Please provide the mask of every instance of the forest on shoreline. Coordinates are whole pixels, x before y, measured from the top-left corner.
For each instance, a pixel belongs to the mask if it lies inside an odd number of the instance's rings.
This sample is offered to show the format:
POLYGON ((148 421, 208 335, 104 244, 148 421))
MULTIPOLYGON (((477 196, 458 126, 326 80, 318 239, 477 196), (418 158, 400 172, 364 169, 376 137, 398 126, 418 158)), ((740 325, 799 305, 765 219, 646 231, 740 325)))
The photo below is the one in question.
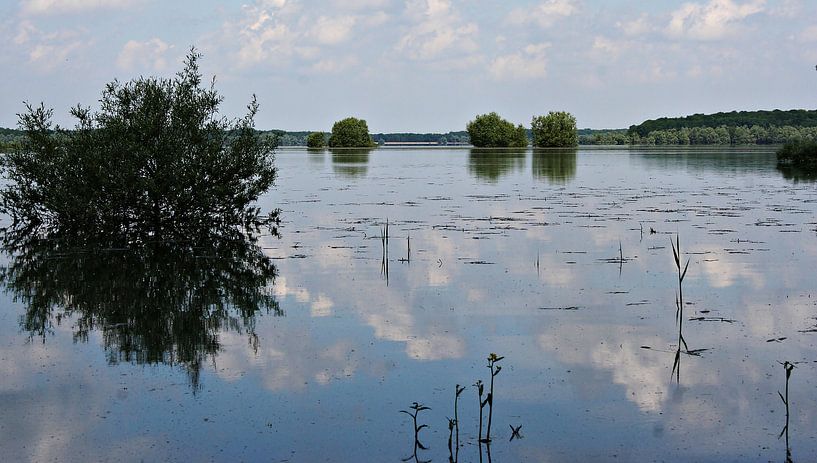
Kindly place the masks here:
MULTIPOLYGON (((643 145, 650 146, 687 145, 734 145, 779 144, 801 141, 817 141, 817 110, 774 110, 770 111, 737 111, 717 113, 708 115, 699 114, 683 117, 648 120, 627 129, 578 129, 579 145, 643 145)), ((434 133, 371 133, 372 140, 378 145, 407 144, 450 145, 459 146, 471 144, 467 130, 434 133)), ((261 130, 262 135, 276 138, 278 146, 306 146, 310 131, 261 130)), ((0 128, 0 150, 6 150, 23 137, 24 132, 18 129, 0 128)), ((526 129, 528 139, 533 138, 530 129, 526 129)))

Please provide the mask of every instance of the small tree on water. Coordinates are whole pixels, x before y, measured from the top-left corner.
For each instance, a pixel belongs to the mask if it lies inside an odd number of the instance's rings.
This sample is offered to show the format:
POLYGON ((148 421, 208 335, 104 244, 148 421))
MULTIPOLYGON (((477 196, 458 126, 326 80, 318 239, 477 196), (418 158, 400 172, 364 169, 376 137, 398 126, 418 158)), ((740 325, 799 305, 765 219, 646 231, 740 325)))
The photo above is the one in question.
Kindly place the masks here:
POLYGON ((126 83, 110 82, 103 91, 98 112, 78 105, 69 111, 77 123, 71 131, 52 124, 53 109, 26 104, 26 111, 18 115, 20 128, 26 132, 23 143, 0 161, 3 175, 9 180, 0 193, 0 211, 12 217, 12 224, 6 231, 24 232, 58 230, 118 235, 129 242, 151 239, 194 238, 201 230, 233 229, 257 230, 265 224, 277 235, 278 209, 264 215, 252 203, 272 186, 276 175, 274 164, 274 140, 262 137, 253 127, 258 105, 254 96, 244 117, 231 121, 219 115, 218 108, 223 99, 214 88, 215 79, 207 86, 203 85, 198 63, 201 55, 192 48, 184 62, 184 68, 173 78, 141 77, 126 83))

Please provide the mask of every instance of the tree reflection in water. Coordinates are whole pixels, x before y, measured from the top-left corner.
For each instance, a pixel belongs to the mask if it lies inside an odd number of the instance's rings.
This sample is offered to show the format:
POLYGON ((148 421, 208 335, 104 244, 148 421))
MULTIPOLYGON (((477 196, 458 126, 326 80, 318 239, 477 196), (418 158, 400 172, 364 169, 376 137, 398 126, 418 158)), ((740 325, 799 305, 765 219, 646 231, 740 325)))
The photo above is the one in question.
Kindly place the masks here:
POLYGON ((785 179, 789 180, 796 184, 799 183, 813 183, 817 182, 817 170, 813 169, 806 169, 793 166, 783 165, 778 165, 777 169, 785 179))
POLYGON ((369 157, 374 148, 334 148, 330 150, 333 170, 339 177, 352 179, 366 177, 368 169, 369 157))
POLYGON ((578 153, 578 148, 556 148, 554 149, 534 149, 532 155, 532 167, 533 177, 538 180, 543 179, 552 184, 566 184, 575 179, 578 153))
POLYGON ((470 174, 480 180, 491 183, 496 183, 503 177, 512 173, 523 170, 525 166, 527 151, 525 148, 504 148, 500 149, 492 148, 474 148, 469 151, 469 162, 468 169, 470 174))
POLYGON ((0 270, 0 281, 26 309, 19 322, 32 338, 41 337, 43 343, 64 320, 71 320, 75 341, 86 342, 91 331, 100 331, 109 363, 164 364, 180 366, 187 372, 194 391, 198 389, 201 366, 208 360, 214 360, 221 349, 220 334, 230 332, 245 334, 254 350, 259 346, 254 326, 258 313, 283 315, 271 291, 277 269, 255 242, 239 234, 231 236, 210 236, 191 242, 154 242, 126 248, 116 247, 114 241, 56 235, 22 240, 5 239, 4 250, 9 256, 9 263, 0 270))

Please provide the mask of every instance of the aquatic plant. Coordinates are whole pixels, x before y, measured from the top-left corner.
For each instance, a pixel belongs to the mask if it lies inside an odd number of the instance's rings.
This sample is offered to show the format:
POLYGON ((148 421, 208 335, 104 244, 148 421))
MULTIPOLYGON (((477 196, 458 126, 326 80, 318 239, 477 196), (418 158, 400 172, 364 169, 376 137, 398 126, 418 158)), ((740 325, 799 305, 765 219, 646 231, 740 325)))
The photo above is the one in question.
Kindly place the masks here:
POLYGON ((490 388, 486 399, 489 407, 488 417, 488 421, 485 440, 487 442, 491 441, 490 434, 491 436, 492 413, 493 409, 494 389, 494 379, 499 373, 502 367, 495 364, 505 358, 492 352, 488 357, 488 367, 491 371, 490 388))
POLYGON ((385 277, 388 285, 389 271, 389 258, 388 254, 389 244, 389 222, 387 218, 386 224, 381 228, 381 239, 382 251, 381 268, 381 272, 385 277))
POLYGON ((412 417, 413 422, 414 432, 415 448, 418 447, 423 450, 428 449, 419 441, 419 433, 423 428, 427 428, 429 426, 426 424, 418 425, 417 418, 420 412, 426 410, 430 410, 430 407, 425 406, 417 402, 413 402, 412 406, 410 408, 414 412, 410 412, 406 410, 400 410, 400 413, 404 413, 412 417))
POLYGON ((477 389, 478 394, 479 414, 478 439, 479 442, 482 442, 483 416, 483 408, 488 404, 488 399, 483 400, 482 398, 484 390, 484 385, 481 380, 477 380, 474 385, 477 389))
POLYGON ((460 395, 466 388, 457 384, 455 386, 454 415, 454 419, 449 418, 449 439, 448 443, 451 461, 456 461, 459 449, 459 431, 458 408, 458 400, 460 395), (454 432, 456 436, 455 445, 456 443, 456 451, 452 453, 452 439, 454 432))
POLYGON ((791 460, 791 450, 789 444, 789 431, 790 413, 789 390, 789 382, 792 371, 795 367, 793 363, 786 361, 782 363, 784 368, 786 377, 785 390, 785 396, 778 391, 778 393, 786 408, 786 423, 778 438, 780 439, 785 433, 786 439, 787 462, 791 460))
POLYGON ((683 326, 683 308, 684 304, 683 295, 683 282, 690 262, 688 259, 682 270, 682 263, 679 236, 676 234, 676 243, 671 242, 674 257, 674 261, 678 272, 678 292, 676 295, 676 322, 678 325, 678 346, 675 357, 672 373, 676 374, 676 379, 680 382, 680 363, 681 345, 683 344, 685 350, 689 354, 689 349, 682 332, 683 326))
POLYGON ((509 424, 510 430, 511 428, 512 433, 511 437, 509 441, 513 441, 515 438, 520 439, 522 438, 520 432, 522 425, 515 427, 514 426, 509 424))
POLYGON ((397 260, 400 262, 404 262, 410 264, 411 254, 410 235, 407 235, 406 241, 407 245, 407 253, 405 258, 401 258, 397 260))

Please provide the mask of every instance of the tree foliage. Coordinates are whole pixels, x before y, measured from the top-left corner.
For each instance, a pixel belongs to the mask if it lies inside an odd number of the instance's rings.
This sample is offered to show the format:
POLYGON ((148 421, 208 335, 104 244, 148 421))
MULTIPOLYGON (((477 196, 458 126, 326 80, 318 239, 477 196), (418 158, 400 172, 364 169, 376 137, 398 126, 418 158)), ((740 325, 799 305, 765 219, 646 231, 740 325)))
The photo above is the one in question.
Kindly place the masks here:
POLYGON ((580 144, 599 145, 749 145, 783 144, 791 142, 808 141, 817 141, 817 127, 772 126, 768 127, 755 126, 732 126, 683 128, 651 131, 644 138, 637 133, 628 133, 624 130, 598 131, 580 136, 579 140, 580 144))
POLYGON ((330 147, 370 147, 375 145, 369 133, 368 125, 365 120, 359 119, 353 117, 349 117, 334 123, 330 137, 328 142, 330 147))
POLYGON ((817 110, 792 110, 786 111, 774 110, 772 111, 741 111, 723 112, 709 115, 699 114, 676 118, 661 118, 653 120, 648 120, 640 124, 631 126, 629 130, 630 134, 636 133, 641 137, 645 137, 652 131, 686 128, 704 127, 715 128, 723 126, 731 127, 742 126, 750 127, 757 126, 768 128, 774 126, 817 127, 817 110))
POLYGON ((578 145, 578 135, 575 116, 567 112, 555 112, 551 111, 547 116, 533 116, 531 127, 533 138, 533 145, 536 147, 572 147, 578 145))
POLYGON ((198 63, 201 55, 192 48, 185 60, 183 69, 172 79, 143 77, 124 83, 113 81, 102 92, 99 112, 78 105, 70 110, 77 123, 71 131, 52 125, 53 110, 27 104, 25 113, 19 114, 19 124, 25 135, 19 147, 0 161, 0 167, 8 182, 0 192, 0 211, 9 215, 13 221, 12 230, 54 229, 117 234, 127 241, 189 237, 205 229, 256 229, 265 224, 276 234, 278 210, 263 216, 252 203, 273 185, 276 173, 273 163, 274 142, 259 135, 253 124, 259 106, 253 96, 245 116, 231 121, 218 114, 222 98, 214 88, 214 81, 208 86, 203 85, 198 63))
POLYGON ((495 112, 482 115, 477 115, 473 121, 468 122, 466 128, 472 144, 476 147, 525 147, 529 144, 525 128, 521 125, 515 126, 510 122, 502 118, 495 112))
POLYGON ((806 141, 802 142, 796 142, 786 143, 777 153, 778 164, 787 165, 803 169, 813 170, 817 169, 817 142, 813 141, 806 141))
POLYGON ((306 144, 308 148, 324 148, 326 145, 326 138, 324 132, 313 132, 308 135, 306 140, 306 144))

